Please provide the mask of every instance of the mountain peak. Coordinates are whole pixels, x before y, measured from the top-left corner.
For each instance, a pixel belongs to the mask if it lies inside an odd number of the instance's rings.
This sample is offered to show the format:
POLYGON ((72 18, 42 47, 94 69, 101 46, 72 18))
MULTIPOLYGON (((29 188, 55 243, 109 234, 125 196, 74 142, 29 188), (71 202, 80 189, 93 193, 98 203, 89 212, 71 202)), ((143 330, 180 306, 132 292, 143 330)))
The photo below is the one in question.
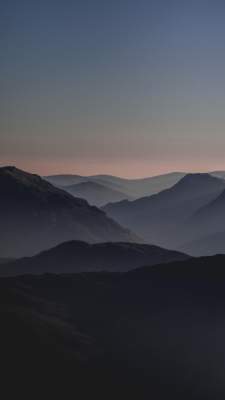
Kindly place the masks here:
POLYGON ((192 191, 195 187, 199 190, 200 188, 204 190, 212 189, 214 187, 221 187, 221 189, 225 187, 225 181, 221 179, 211 175, 207 173, 191 173, 186 175, 179 181, 179 182, 175 184, 173 188, 180 189, 184 189, 190 190, 191 187, 192 191))
POLYGON ((202 181, 203 182, 212 181, 216 182, 220 181, 220 179, 216 177, 214 177, 207 173, 189 173, 185 175, 178 183, 184 182, 186 183, 190 183, 198 181, 198 182, 202 181))
MULTIPOLYGON (((7 165, 9 166, 0 167, 0 172, 4 174, 4 173, 7 174, 7 173, 12 174, 28 174, 24 171, 20 169, 13 165, 7 165)), ((29 172, 29 176, 30 175, 33 175, 31 174, 29 172)))
POLYGON ((14 166, 8 165, 10 166, 5 166, 0 168, 0 175, 9 175, 14 176, 26 174, 25 172, 19 169, 14 166))
POLYGON ((14 191, 19 191, 18 195, 21 194, 21 190, 31 190, 35 193, 45 192, 46 194, 52 192, 50 193, 61 192, 49 183, 44 180, 38 175, 29 173, 19 169, 13 166, 0 167, 0 181, 5 190, 5 195, 10 193, 14 193, 14 191))
POLYGON ((12 165, 11 167, 11 165, 9 166, 0 167, 0 174, 1 176, 6 175, 4 176, 8 175, 17 178, 21 178, 25 177, 31 179, 36 179, 43 180, 38 175, 26 172, 26 171, 19 169, 16 167, 12 165))

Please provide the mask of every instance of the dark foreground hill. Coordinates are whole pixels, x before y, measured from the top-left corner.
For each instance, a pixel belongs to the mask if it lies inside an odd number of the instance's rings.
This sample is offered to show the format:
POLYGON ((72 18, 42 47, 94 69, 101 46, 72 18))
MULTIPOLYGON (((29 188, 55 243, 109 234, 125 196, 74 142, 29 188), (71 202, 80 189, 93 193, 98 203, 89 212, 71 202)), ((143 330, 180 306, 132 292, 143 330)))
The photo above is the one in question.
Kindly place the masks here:
POLYGON ((178 400, 223 400, 225 396, 224 374, 225 336, 225 256, 195 259, 152 267, 147 267, 123 274, 95 273, 86 274, 31 276, 0 279, 0 299, 1 337, 0 344, 2 371, 2 387, 7 384, 7 394, 16 389, 18 398, 26 392, 44 397, 50 393, 51 397, 87 399, 94 398, 109 399, 147 399, 162 400, 170 398, 178 400))
POLYGON ((104 212, 95 207, 91 207, 85 200, 75 198, 71 195, 62 190, 56 188, 38 176, 24 172, 13 167, 0 168, 0 186, 1 190, 0 203, 0 234, 1 238, 0 245, 0 257, 18 257, 26 255, 32 255, 42 250, 56 245, 61 242, 74 239, 91 242, 114 241, 137 241, 137 237, 106 216, 104 212))
POLYGON ((0 265, 0 276, 9 276, 27 274, 60 273, 70 273, 94 271, 106 271, 117 272, 127 271, 145 265, 152 265, 188 259, 188 255, 174 251, 163 249, 159 247, 150 245, 131 243, 112 243, 90 244, 78 241, 72 241, 61 244, 56 247, 29 258, 24 258, 4 265, 0 265))

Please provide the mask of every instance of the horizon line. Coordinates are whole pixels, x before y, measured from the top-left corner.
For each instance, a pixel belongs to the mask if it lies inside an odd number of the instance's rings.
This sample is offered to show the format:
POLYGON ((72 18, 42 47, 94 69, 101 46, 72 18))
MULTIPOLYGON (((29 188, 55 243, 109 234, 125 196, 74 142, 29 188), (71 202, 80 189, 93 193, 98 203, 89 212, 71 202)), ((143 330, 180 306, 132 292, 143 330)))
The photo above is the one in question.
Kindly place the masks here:
POLYGON ((42 174, 31 168, 31 170, 30 170, 26 168, 19 167, 18 168, 16 164, 4 164, 0 163, 0 168, 13 167, 24 171, 30 173, 38 175, 45 178, 47 177, 60 176, 78 176, 82 178, 91 178, 101 176, 115 177, 120 179, 133 180, 138 180, 152 178, 156 178, 162 176, 176 174, 189 174, 206 173, 210 174, 214 173, 225 172, 225 167, 224 169, 206 170, 196 170, 198 169, 192 170, 174 170, 157 173, 153 174, 154 175, 149 175, 134 177, 117 175, 117 174, 108 173, 100 172, 92 174, 91 175, 87 174, 87 175, 74 172, 62 172, 46 174, 42 174))

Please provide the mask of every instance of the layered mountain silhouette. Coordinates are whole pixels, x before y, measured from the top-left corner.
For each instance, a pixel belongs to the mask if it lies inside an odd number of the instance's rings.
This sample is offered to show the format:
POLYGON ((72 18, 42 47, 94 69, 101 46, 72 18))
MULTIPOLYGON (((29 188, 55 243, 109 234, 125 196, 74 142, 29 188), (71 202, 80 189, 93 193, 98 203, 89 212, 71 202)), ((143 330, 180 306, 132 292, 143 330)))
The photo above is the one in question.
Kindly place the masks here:
MULTIPOLYGON (((173 172, 166 174, 147 178, 133 179, 127 179, 109 175, 97 175, 84 177, 76 175, 57 175, 49 176, 45 177, 46 180, 55 185, 60 187, 65 186, 69 186, 80 183, 85 182, 94 182, 114 191, 118 191, 123 193, 124 197, 122 198, 137 198, 157 193, 165 189, 169 188, 179 181, 186 173, 180 172, 173 172)), ((114 199, 110 200, 114 202, 114 199)))
POLYGON ((1 320, 0 341, 1 362, 4 367, 4 378, 1 388, 7 382, 7 395, 14 389, 8 382, 19 382, 20 391, 30 393, 29 383, 35 390, 35 394, 50 392, 52 396, 63 394, 65 398, 81 394, 83 398, 128 398, 149 399, 149 397, 159 400, 170 398, 177 400, 224 399, 225 395, 224 375, 225 331, 224 319, 225 315, 225 256, 202 258, 149 267, 139 268, 124 274, 98 273, 63 275, 26 276, 14 278, 0 279, 0 316, 1 320))
POLYGON ((207 174, 188 174, 171 188, 149 197, 145 197, 134 201, 123 201, 116 203, 106 205, 103 209, 113 218, 123 225, 130 228, 150 242, 164 247, 175 248, 190 237, 190 233, 192 230, 187 221, 194 215, 193 220, 195 224, 197 211, 218 197, 225 190, 225 181, 207 174))
POLYGON ((149 243, 172 249, 177 249, 193 255, 208 255, 225 252, 224 238, 225 188, 224 171, 216 171, 209 174, 191 174, 175 173, 144 179, 125 179, 107 175, 99 175, 88 177, 84 177, 76 175, 62 175, 47 177, 54 185, 39 177, 19 170, 14 167, 0 168, 0 181, 2 192, 0 201, 1 209, 0 213, 1 219, 2 240, 0 246, 0 257, 19 257, 33 254, 63 242, 71 240, 80 240, 90 242, 140 241, 144 240, 149 243), (169 188, 153 195, 131 200, 129 196, 137 196, 145 192, 149 193, 157 191, 166 186, 169 188), (91 203, 103 207, 103 213, 95 207, 91 207, 82 197, 86 198, 91 203), (171 187, 172 181, 176 183, 171 187), (110 216, 106 218, 105 212, 110 216), (128 232, 130 228, 134 233, 128 232))
POLYGON ((219 178, 225 179, 225 171, 214 171, 210 172, 211 175, 219 178))
POLYGON ((43 179, 47 180, 47 181, 55 186, 61 187, 65 186, 69 186, 71 185, 80 183, 86 181, 86 178, 79 175, 69 174, 62 174, 58 175, 54 175, 44 176, 43 179))
POLYGON ((116 202, 128 198, 128 196, 120 191, 106 186, 97 182, 91 181, 87 181, 79 183, 64 187, 64 190, 76 197, 82 198, 88 201, 90 205, 95 205, 99 207, 103 206, 110 202, 116 202))
POLYGON ((1 222, 0 229, 1 234, 0 253, 0 257, 17 257, 27 255, 31 255, 44 249, 49 248, 61 242, 75 239, 91 242, 114 241, 134 241, 138 238, 105 215, 105 213, 97 208, 91 206, 84 200, 76 198, 62 190, 55 187, 38 176, 24 172, 14 167, 4 167, 0 169, 0 185, 1 189, 0 204, 0 218, 1 222))
POLYGON ((84 242, 74 241, 61 244, 56 247, 29 258, 20 259, 0 266, 0 276, 8 276, 28 274, 58 273, 70 273, 94 271, 105 271, 118 272, 127 271, 145 265, 152 265, 166 263, 173 261, 185 260, 189 257, 185 254, 160 248, 160 247, 142 244, 128 243, 111 243, 89 244, 84 242))
POLYGON ((225 252, 225 189, 221 194, 206 205, 202 207, 193 215, 188 224, 189 233, 190 241, 182 246, 182 248, 186 248, 191 254, 201 255, 203 254, 208 255, 225 252))
POLYGON ((213 232, 223 231, 225 219, 225 190, 223 190, 221 194, 206 205, 202 207, 197 211, 193 217, 197 223, 200 223, 204 225, 204 230, 208 231, 213 232))

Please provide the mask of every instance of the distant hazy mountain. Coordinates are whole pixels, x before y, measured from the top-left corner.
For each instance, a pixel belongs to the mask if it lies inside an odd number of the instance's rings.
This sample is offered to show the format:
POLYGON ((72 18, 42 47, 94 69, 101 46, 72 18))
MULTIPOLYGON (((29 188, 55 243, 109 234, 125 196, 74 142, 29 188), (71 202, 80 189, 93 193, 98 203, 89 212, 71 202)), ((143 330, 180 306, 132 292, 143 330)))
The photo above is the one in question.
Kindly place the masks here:
POLYGON ((0 186, 1 190, 0 203, 0 233, 1 237, 0 248, 0 253, 1 257, 17 257, 25 255, 31 255, 49 247, 56 245, 61 242, 74 239, 91 242, 114 241, 138 241, 136 237, 106 216, 104 212, 95 207, 91 207, 85 200, 75 198, 71 195, 62 190, 56 188, 38 176, 24 172, 13 167, 0 168, 0 186))
POLYGON ((171 188, 149 197, 145 197, 134 201, 124 201, 117 203, 106 205, 103 209, 113 218, 123 225, 132 229, 150 242, 165 247, 176 247, 183 238, 186 221, 200 208, 204 206, 217 197, 225 189, 225 181, 211 176, 208 174, 189 174, 184 177, 176 184, 171 188))
POLYGON ((180 172, 173 172, 166 174, 147 178, 133 179, 129 179, 121 178, 109 175, 99 175, 84 177, 79 176, 75 175, 58 175, 45 177, 46 180, 57 186, 67 186, 83 182, 90 181, 98 183, 113 190, 116 190, 125 194, 127 198, 131 197, 133 198, 137 198, 157 193, 165 189, 169 188, 179 181, 186 173, 180 172))
POLYGON ((52 175, 43 177, 43 179, 47 180, 50 183, 56 186, 62 187, 63 186, 67 186, 79 183, 86 181, 86 178, 78 175, 68 174, 64 174, 62 175, 52 175))
POLYGON ((99 207, 104 205, 110 202, 116 202, 129 197, 127 195, 115 189, 112 189, 104 185, 97 182, 91 181, 83 182, 64 187, 64 190, 76 197, 82 198, 86 200, 91 204, 99 207))
POLYGON ((157 193, 162 190, 168 188, 172 186, 180 179, 186 174, 179 172, 172 172, 172 173, 156 176, 144 178, 134 179, 126 179, 108 175, 100 175, 92 176, 91 178, 106 185, 106 184, 118 190, 120 190, 130 196, 137 198, 157 193))
POLYGON ((189 235, 190 239, 189 242, 183 244, 182 248, 186 248, 191 254, 203 255, 201 254, 208 255, 218 253, 225 253, 225 189, 217 197, 199 209, 197 211, 188 222, 187 226, 189 230, 189 235))
POLYGON ((185 254, 160 248, 160 247, 142 244, 128 243, 112 243, 92 244, 76 241, 72 241, 61 244, 56 247, 29 258, 22 259, 0 266, 0 276, 5 276, 29 274, 56 273, 70 273, 94 271, 112 271, 110 272, 127 271, 145 265, 152 265, 183 260, 190 258, 185 254))
POLYGON ((30 398, 31 390, 35 390, 35 397, 42 398, 43 393, 50 393, 49 398, 58 398, 61 393, 63 398, 103 399, 180 400, 224 400, 225 396, 224 376, 225 372, 224 358, 225 350, 225 256, 207 257, 151 267, 139 268, 124 274, 100 273, 61 275, 26 276, 13 278, 0 279, 0 316, 1 320, 0 339, 1 363, 4 367, 1 389, 6 382, 8 398, 14 398, 15 381, 24 398, 30 398))
POLYGON ((203 229, 205 234, 208 232, 212 233, 213 232, 221 232, 224 230, 225 216, 225 190, 216 197, 216 198, 211 201, 206 205, 200 208, 195 214, 192 219, 196 224, 197 225, 201 225, 202 229, 203 229))
POLYGON ((225 171, 214 171, 209 173, 212 174, 210 175, 220 178, 225 179, 225 171))

